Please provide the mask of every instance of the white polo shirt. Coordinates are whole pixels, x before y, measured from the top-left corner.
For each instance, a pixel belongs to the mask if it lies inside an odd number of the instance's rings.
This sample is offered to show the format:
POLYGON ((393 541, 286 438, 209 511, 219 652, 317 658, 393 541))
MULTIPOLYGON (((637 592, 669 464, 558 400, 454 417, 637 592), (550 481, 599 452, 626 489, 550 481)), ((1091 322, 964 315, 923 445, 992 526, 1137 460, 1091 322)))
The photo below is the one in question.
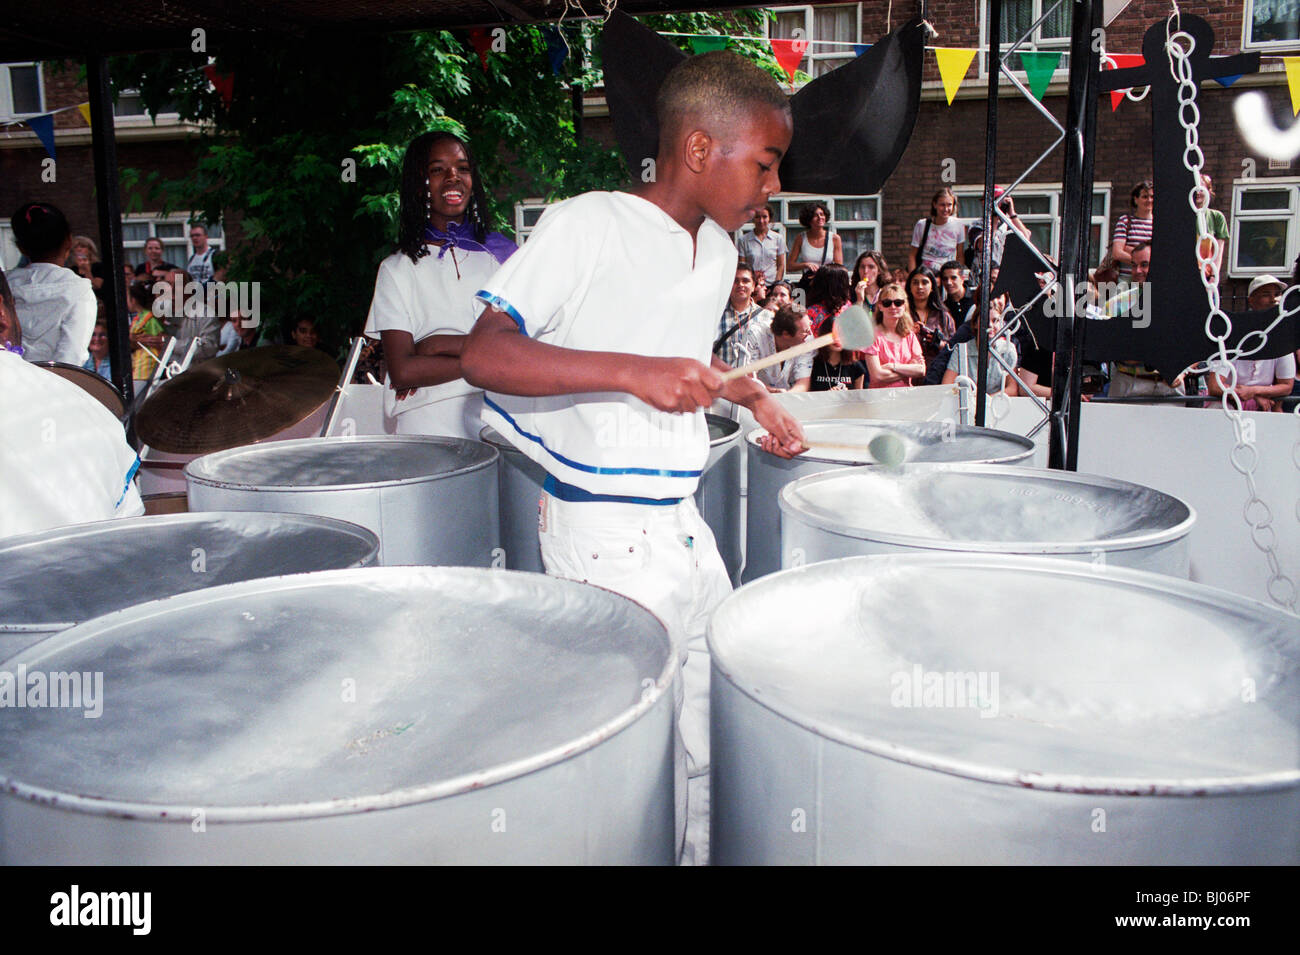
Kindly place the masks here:
MULTIPOLYGON (((513 317, 522 332, 539 341, 570 349, 617 352, 656 357, 689 357, 708 365, 718 317, 728 303, 737 253, 728 233, 709 218, 699 226, 694 248, 690 234, 652 202, 626 193, 593 191, 548 208, 526 245, 506 262, 478 294, 484 302, 513 317), (655 267, 659 280, 646 282, 646 265, 655 267)), ((704 413, 662 413, 631 395, 609 392, 533 398, 487 393, 483 419, 560 481, 594 494, 650 499, 682 498, 693 494, 707 458, 709 443, 704 413)))
POLYGON ((140 461, 126 441, 122 426, 106 408, 79 387, 45 369, 29 364, 17 355, 0 349, 0 537, 38 531, 65 525, 143 514, 143 503, 133 482, 140 461))
MULTIPOLYGON (((487 252, 449 249, 439 258, 440 246, 429 245, 430 253, 413 263, 403 252, 393 253, 380 263, 374 293, 364 332, 367 337, 378 339, 385 330, 408 331, 416 342, 435 334, 464 335, 470 333, 481 308, 474 295, 500 266, 497 260, 487 252)), ((442 400, 474 394, 478 391, 461 377, 438 385, 420 387, 403 401, 397 401, 390 379, 386 376, 383 399, 385 413, 390 417, 414 411, 442 400)))

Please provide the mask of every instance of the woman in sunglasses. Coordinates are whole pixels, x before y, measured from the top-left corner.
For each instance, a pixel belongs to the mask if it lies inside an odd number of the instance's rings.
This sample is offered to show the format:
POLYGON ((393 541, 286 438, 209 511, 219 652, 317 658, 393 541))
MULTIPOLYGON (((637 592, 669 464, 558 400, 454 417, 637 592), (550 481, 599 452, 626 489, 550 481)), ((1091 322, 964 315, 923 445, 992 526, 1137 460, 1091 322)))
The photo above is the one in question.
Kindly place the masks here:
POLYGON ((865 352, 870 388, 899 387, 911 387, 913 378, 923 377, 926 372, 921 346, 913 327, 904 286, 898 283, 890 283, 881 292, 876 304, 875 314, 877 322, 876 337, 871 347, 865 352))

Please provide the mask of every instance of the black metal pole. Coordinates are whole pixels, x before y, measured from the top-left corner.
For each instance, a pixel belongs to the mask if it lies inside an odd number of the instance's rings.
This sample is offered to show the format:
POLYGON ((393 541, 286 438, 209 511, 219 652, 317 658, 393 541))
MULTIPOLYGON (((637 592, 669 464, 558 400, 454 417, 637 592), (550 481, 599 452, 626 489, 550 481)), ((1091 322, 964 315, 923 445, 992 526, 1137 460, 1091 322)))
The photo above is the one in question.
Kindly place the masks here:
POLYGON ((123 265, 124 261, 113 107, 106 56, 93 54, 87 57, 87 75, 91 116, 95 195, 100 229, 100 241, 106 273, 104 285, 109 342, 109 355, 112 380, 127 406, 126 434, 128 442, 135 446, 134 421, 134 386, 130 354, 129 323, 123 265))
POLYGON ((1093 170, 1098 89, 1099 55, 1092 42, 1094 28, 1099 26, 1101 6, 1092 0, 1074 0, 1074 13, 1070 57, 1063 184, 1062 252, 1057 270, 1065 306, 1055 324, 1054 363, 1049 440, 1049 468, 1077 470, 1083 346, 1087 319, 1074 311, 1081 290, 1086 288, 1090 247, 1093 170))
POLYGON ((981 271, 979 315, 979 331, 976 337, 978 352, 976 384, 976 405, 975 424, 982 427, 985 423, 986 383, 990 344, 987 333, 989 326, 994 217, 993 213, 997 152, 998 92, 1002 59, 1000 40, 1001 0, 993 0, 987 4, 988 50, 988 81, 986 123, 986 164, 984 181, 983 242, 980 255, 981 271))

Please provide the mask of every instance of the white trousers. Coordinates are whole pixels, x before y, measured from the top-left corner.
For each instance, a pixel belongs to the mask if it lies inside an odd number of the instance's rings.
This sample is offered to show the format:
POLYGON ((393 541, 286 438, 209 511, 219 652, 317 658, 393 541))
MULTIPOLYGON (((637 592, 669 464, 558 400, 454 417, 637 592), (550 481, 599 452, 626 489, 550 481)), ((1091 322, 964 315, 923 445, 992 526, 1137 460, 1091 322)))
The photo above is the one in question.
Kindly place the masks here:
POLYGON ((566 502, 544 493, 540 502, 539 535, 543 560, 548 574, 592 583, 632 598, 657 616, 667 628, 683 672, 674 684, 677 715, 676 815, 678 856, 683 864, 708 864, 709 685, 710 661, 704 632, 712 612, 732 589, 712 533, 689 496, 676 505, 566 502))

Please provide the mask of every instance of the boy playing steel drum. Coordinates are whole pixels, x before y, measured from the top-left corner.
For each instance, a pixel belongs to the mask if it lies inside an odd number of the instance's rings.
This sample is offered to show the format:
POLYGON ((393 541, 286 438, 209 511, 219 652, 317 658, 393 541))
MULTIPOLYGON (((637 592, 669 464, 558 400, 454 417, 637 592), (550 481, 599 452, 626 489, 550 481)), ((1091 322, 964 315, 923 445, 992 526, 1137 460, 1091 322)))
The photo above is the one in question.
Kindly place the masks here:
POLYGON ((704 633, 710 613, 732 588, 712 534, 698 513, 692 497, 709 453, 709 436, 703 412, 717 397, 747 406, 769 434, 766 449, 787 458, 804 450, 799 425, 752 377, 722 383, 727 366, 711 356, 712 337, 731 290, 738 255, 728 233, 750 219, 780 187, 777 168, 792 139, 792 117, 786 97, 771 76, 736 54, 719 50, 687 59, 670 72, 656 98, 660 145, 650 181, 631 192, 591 192, 559 203, 544 214, 528 243, 495 274, 478 297, 487 304, 460 355, 466 381, 487 391, 483 420, 548 471, 538 517, 541 551, 548 573, 596 584, 637 600, 665 621, 683 664, 684 678, 676 682, 685 767, 678 758, 677 843, 686 863, 707 862, 709 658, 704 633), (644 283, 644 269, 652 262, 662 281, 644 283), (689 778, 689 826, 684 808, 683 771, 689 778))

